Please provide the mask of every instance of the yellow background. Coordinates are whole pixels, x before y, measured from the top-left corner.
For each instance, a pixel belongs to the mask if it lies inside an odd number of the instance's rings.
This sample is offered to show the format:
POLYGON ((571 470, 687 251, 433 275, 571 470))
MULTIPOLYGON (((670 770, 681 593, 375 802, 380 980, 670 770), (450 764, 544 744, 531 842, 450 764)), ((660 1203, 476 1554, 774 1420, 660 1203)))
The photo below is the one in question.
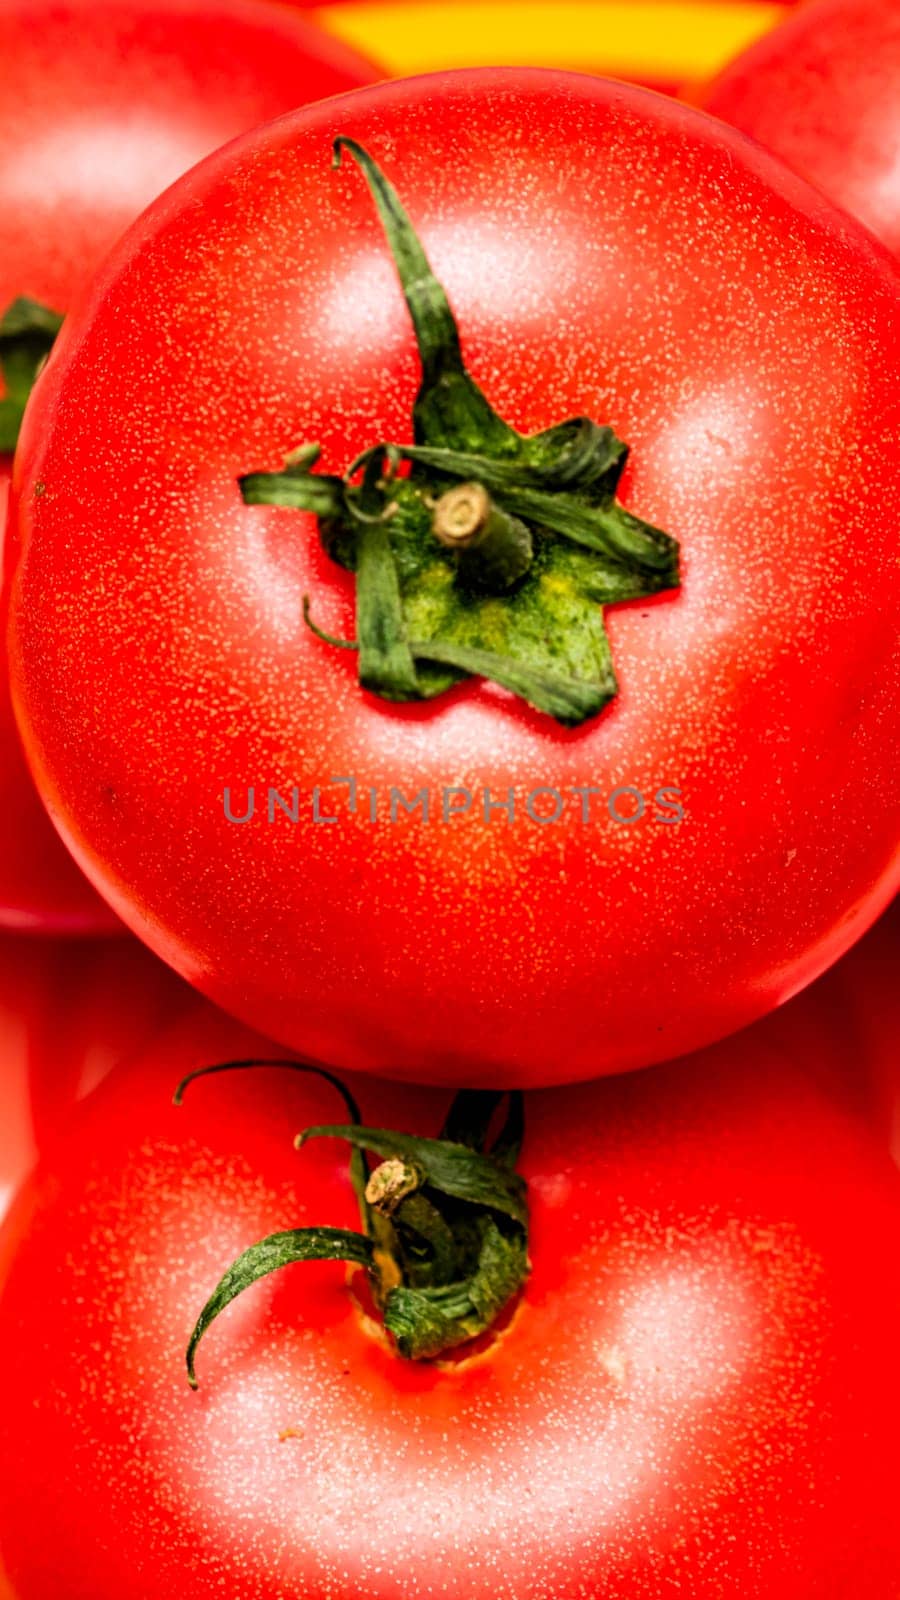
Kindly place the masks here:
POLYGON ((398 75, 470 65, 520 65, 555 66, 596 71, 675 86, 709 76, 783 16, 788 6, 757 0, 596 0, 563 0, 557 4, 531 0, 396 0, 390 4, 371 0, 340 0, 312 12, 322 25, 398 75))

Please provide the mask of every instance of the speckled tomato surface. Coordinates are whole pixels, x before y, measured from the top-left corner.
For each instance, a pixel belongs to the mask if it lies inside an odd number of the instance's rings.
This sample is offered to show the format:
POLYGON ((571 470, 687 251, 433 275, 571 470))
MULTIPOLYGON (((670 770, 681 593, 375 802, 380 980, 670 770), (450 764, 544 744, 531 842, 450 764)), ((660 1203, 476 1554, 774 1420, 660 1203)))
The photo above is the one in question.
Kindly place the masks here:
MULTIPOLYGON (((378 73, 359 56, 285 10, 247 0, 0 0, 0 52, 7 89, 0 105, 0 312, 22 295, 64 312, 112 244, 143 208, 189 167, 239 133, 308 101, 374 80, 378 73)), ((60 847, 33 790, 21 757, 4 672, 0 674, 0 808, 4 836, 0 854, 0 926, 74 933, 110 929, 116 921, 60 847)), ((0 447, 0 542, 3 534, 11 459, 0 447)))
POLYGON ((701 99, 707 109, 761 142, 831 198, 867 224, 895 254, 900 249, 900 10, 884 0, 813 0, 731 63, 707 89, 701 99))
POLYGON ((173 189, 132 231, 70 323, 34 397, 16 479, 20 555, 10 633, 17 710, 42 793, 77 858, 126 922, 219 1004, 308 1054, 348 1067, 449 1082, 538 1084, 645 1064, 722 1035, 784 999, 834 960, 885 904, 898 878, 900 651, 897 632, 900 399, 893 351, 900 287, 893 263, 852 223, 749 143, 697 113, 636 90, 558 73, 479 71, 390 84, 309 109, 234 144, 173 189), (340 133, 362 141, 396 184, 457 314, 467 365, 502 415, 525 433, 586 412, 632 446, 621 498, 681 543, 682 589, 606 612, 619 696, 576 732, 474 678, 428 704, 393 705, 359 688, 355 656, 317 639, 302 620, 307 592, 319 626, 344 637, 354 634, 353 580, 323 552, 311 515, 242 504, 238 475, 280 465, 293 445, 316 439, 331 473, 377 439, 408 439, 419 368, 408 316, 370 194, 352 162, 330 171, 331 140, 340 133), (408 813, 390 792, 431 799, 408 813))
MULTIPOLYGON (((892 1463, 899 1424, 895 1356, 900 1308, 896 1274, 886 1271, 900 1224, 896 1175, 837 1072, 804 1069, 804 1034, 791 1008, 690 1062, 570 1090, 527 1095, 521 1169, 529 1183, 532 1272, 520 1300, 488 1344, 440 1363, 403 1363, 375 1326, 339 1264, 294 1265, 245 1291, 209 1332, 198 1356, 199 1391, 188 1390, 183 1349, 200 1306, 236 1253, 271 1231, 315 1223, 355 1225, 344 1146, 328 1139, 293 1150, 295 1131, 344 1112, 329 1086, 272 1069, 197 1082, 178 1111, 170 1095, 182 1071, 265 1047, 219 1015, 197 1015, 99 1090, 13 1208, 0 1245, 0 1558, 12 1600, 145 1600, 148 1595, 255 1600, 421 1600, 439 1594, 449 1600, 658 1600, 680 1592, 715 1600, 894 1600, 900 1575, 892 1463)), ((366 1121, 432 1134, 441 1121, 446 1095, 369 1080, 355 1083, 366 1121)))

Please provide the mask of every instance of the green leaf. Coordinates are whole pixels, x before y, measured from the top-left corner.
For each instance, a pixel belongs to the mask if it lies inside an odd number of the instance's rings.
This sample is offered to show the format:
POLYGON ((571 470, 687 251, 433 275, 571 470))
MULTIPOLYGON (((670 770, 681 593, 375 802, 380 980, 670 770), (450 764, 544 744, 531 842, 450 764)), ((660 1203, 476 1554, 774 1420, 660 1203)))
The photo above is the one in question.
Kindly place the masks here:
POLYGON ((359 534, 357 552, 357 639, 359 650, 359 679, 363 686, 389 699, 401 701, 420 697, 414 661, 408 645, 397 571, 388 529, 384 524, 372 523, 362 527, 359 534))
POLYGON ((599 712, 616 693, 616 680, 611 674, 595 682, 581 681, 518 662, 511 657, 441 640, 414 644, 411 649, 417 660, 436 662, 458 668, 468 674, 486 678, 511 691, 540 711, 548 713, 565 726, 576 727, 599 712))
POLYGON ((465 1146, 386 1130, 350 1125, 318 1125, 306 1129, 297 1137, 298 1148, 311 1138, 333 1137, 343 1139, 383 1158, 397 1157, 421 1167, 429 1186, 442 1194, 471 1204, 489 1208, 509 1217, 523 1226, 528 1222, 523 1181, 518 1175, 496 1165, 489 1158, 465 1146))
POLYGON ((243 500, 247 505, 269 505, 309 512, 323 518, 340 516, 344 510, 344 492, 341 480, 327 476, 308 473, 296 474, 280 472, 276 473, 250 473, 237 480, 243 500))
POLYGON ((525 1123, 524 1110, 524 1098, 521 1091, 512 1091, 509 1095, 507 1117, 490 1152, 492 1160, 499 1164, 514 1168, 518 1161, 524 1138, 525 1123))
POLYGON ((464 1089, 457 1092, 451 1104, 440 1133, 440 1138, 480 1152, 484 1151, 490 1124, 494 1114, 503 1097, 503 1091, 464 1089))
MULTIPOLYGON (((495 1091, 462 1089, 456 1093, 441 1130, 440 1139, 460 1144, 481 1152, 485 1152, 490 1125, 497 1108, 504 1097, 504 1091, 495 1091)), ((490 1159, 497 1164, 514 1167, 518 1159, 524 1135, 524 1099, 521 1090, 507 1091, 508 1104, 506 1117, 490 1150, 490 1159)))
POLYGON ((9 304, 0 318, 0 348, 24 337, 40 337, 47 349, 51 347, 61 328, 64 319, 61 314, 27 296, 21 296, 9 304))
POLYGON ((484 1333, 523 1283, 529 1269, 525 1236, 519 1232, 505 1233, 494 1222, 486 1221, 477 1267, 469 1278, 449 1285, 420 1289, 403 1285, 391 1290, 386 1299, 384 1310, 384 1324, 394 1338, 401 1353, 409 1359, 432 1359, 484 1333))
POLYGON ((247 1288, 264 1277, 293 1263, 327 1260, 346 1260, 371 1269, 373 1258, 373 1242, 363 1235, 340 1229, 313 1227, 274 1233, 243 1252, 224 1275, 203 1308, 191 1336, 186 1357, 189 1382, 196 1389, 195 1359, 198 1346, 209 1326, 227 1306, 247 1288))
POLYGON ((405 1197, 392 1219, 392 1230, 398 1246, 397 1250, 405 1283, 415 1286, 447 1281, 456 1275, 461 1253, 453 1227, 442 1216, 439 1208, 420 1191, 405 1197))
POLYGON ((599 425, 585 415, 565 421, 535 435, 520 436, 520 460, 527 476, 517 481, 533 483, 535 487, 551 486, 556 488, 589 489, 596 495, 613 496, 628 455, 628 448, 608 425, 599 425))
POLYGON ((669 587, 678 578, 678 545, 658 528, 632 515, 592 484, 589 493, 579 495, 556 488, 532 487, 534 481, 547 482, 517 459, 497 461, 487 456, 413 446, 390 445, 383 447, 387 454, 427 466, 450 478, 480 482, 506 510, 533 525, 549 529, 603 556, 618 566, 637 567, 660 587, 669 587))

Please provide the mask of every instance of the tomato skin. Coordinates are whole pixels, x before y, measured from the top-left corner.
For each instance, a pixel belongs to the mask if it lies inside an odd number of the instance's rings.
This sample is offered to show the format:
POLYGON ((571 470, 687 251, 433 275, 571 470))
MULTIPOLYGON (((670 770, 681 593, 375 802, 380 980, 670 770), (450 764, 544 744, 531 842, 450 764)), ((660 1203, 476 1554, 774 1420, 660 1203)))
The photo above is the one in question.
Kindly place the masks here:
POLYGON ((893 541, 900 507, 900 406, 890 342, 900 304, 897 269, 859 229, 743 139, 662 98, 564 73, 456 73, 364 90, 261 130, 193 174, 132 231, 67 329, 38 388, 20 454, 17 497, 22 556, 14 581, 11 648, 17 708, 38 782, 75 856, 129 926, 217 1003, 310 1056, 349 1068, 450 1082, 532 1085, 646 1064, 722 1035, 788 997, 837 957, 887 902, 898 880, 900 650, 893 620, 900 593, 893 541), (589 410, 632 444, 625 500, 682 541, 682 591, 607 612, 621 692, 608 712, 575 735, 474 681, 434 705, 393 707, 359 690, 353 657, 315 639, 301 620, 305 592, 321 625, 345 638, 355 629, 351 583, 322 553, 310 518, 240 504, 238 474, 278 466, 298 440, 319 440, 330 471, 376 439, 406 438, 418 374, 411 333, 377 220, 358 173, 329 171, 329 141, 342 129, 384 156, 453 300, 470 366, 502 413, 525 432, 589 410), (474 815, 446 825, 403 815, 374 826, 364 797, 352 816, 335 774, 381 794, 470 784, 474 815), (589 826, 571 799, 562 823, 546 827, 521 816, 525 792, 588 784, 601 793, 589 826), (604 800, 620 784, 640 790, 649 809, 638 827, 611 823, 604 800), (304 797, 301 825, 265 820, 267 786, 304 797), (651 799, 666 784, 681 789, 685 824, 657 825, 651 799), (482 791, 502 800, 516 786, 520 820, 479 816, 482 791), (249 785, 259 789, 259 813, 247 827, 225 820, 224 785, 240 816, 249 785), (315 826, 310 796, 318 784, 338 824, 315 826))
MULTIPOLYGON (((900 1538, 888 1504, 899 1416, 895 1366, 900 1293, 890 1260, 900 1221, 896 1177, 839 1071, 803 1067, 805 1034, 789 1008, 757 1029, 660 1072, 528 1097, 522 1169, 530 1180, 532 1274, 512 1318, 487 1351, 445 1366, 402 1364, 367 1326, 338 1266, 292 1268, 256 1286, 225 1312, 200 1348, 197 1395, 186 1388, 183 1345, 201 1303, 235 1253, 268 1231, 309 1221, 355 1226, 344 1146, 324 1141, 294 1152, 293 1133, 336 1112, 333 1092, 323 1083, 263 1070, 194 1084, 181 1111, 170 1104, 173 1081, 195 1065, 266 1047, 217 1014, 198 1012, 95 1094, 12 1210, 0 1246, 7 1267, 0 1292, 0 1550, 13 1600, 146 1600, 146 1596, 275 1598, 412 1600, 439 1590, 450 1600, 566 1600, 601 1592, 611 1600, 649 1600, 681 1591, 719 1600, 745 1595, 776 1600, 892 1600, 900 1577, 900 1538)), ((447 1099, 433 1090, 367 1082, 356 1085, 369 1120, 434 1132, 447 1099)))
POLYGON ((900 12, 882 0, 812 0, 733 62, 707 87, 702 99, 706 109, 756 139, 864 223, 896 254, 900 250, 900 12))
MULTIPOLYGON (((0 58, 14 87, 0 105, 0 138, 5 152, 0 175, 0 311, 23 293, 64 312, 116 239, 147 204, 197 161, 244 130, 313 99, 377 79, 369 62, 284 9, 241 0, 5 0, 0 9, 0 58)), ((103 932, 119 925, 61 847, 36 796, 22 758, 5 680, 0 673, 0 814, 4 824, 0 857, 0 927, 60 933, 103 932)), ((2 545, 10 462, 0 455, 0 549, 2 545)))

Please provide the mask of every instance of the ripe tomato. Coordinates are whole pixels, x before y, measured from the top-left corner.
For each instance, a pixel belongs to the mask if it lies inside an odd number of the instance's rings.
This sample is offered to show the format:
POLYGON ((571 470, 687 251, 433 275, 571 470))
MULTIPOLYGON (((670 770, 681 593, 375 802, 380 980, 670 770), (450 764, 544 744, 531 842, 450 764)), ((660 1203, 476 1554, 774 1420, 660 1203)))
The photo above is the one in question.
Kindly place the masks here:
MULTIPOLYGON (((330 1086, 273 1069, 197 1082, 176 1111, 171 1090, 180 1074, 229 1056, 272 1051, 218 1014, 198 1012, 95 1094, 11 1211, 0 1247, 0 1553, 12 1600, 142 1600, 154 1596, 394 1600, 539 1600, 654 1600, 670 1593, 767 1600, 893 1600, 900 1580, 900 1542, 892 1471, 900 1413, 896 1372, 900 1286, 884 1265, 897 1247, 900 1193, 895 1174, 839 1072, 807 1068, 789 1008, 752 1031, 660 1072, 527 1097, 521 1170, 529 1183, 531 1273, 520 1300, 491 1340, 438 1362, 403 1362, 377 1328, 354 1279, 334 1263, 302 1264, 247 1289, 207 1334, 198 1356, 199 1392, 186 1385, 184 1347, 202 1303, 234 1256, 265 1234, 305 1224, 355 1225, 344 1146, 325 1138, 294 1151, 292 1136, 306 1124, 344 1118, 330 1086)), ((445 1109, 438 1091, 367 1081, 354 1084, 367 1120, 431 1134, 445 1109)))
MULTIPOLYGON (((376 73, 362 58, 289 13, 248 0, 4 0, 0 7, 0 56, 10 86, 0 109, 0 126, 4 155, 0 171, 0 312, 23 295, 64 312, 116 238, 143 208, 185 170, 236 134, 309 100, 375 80, 376 73)), ((81 933, 115 926, 115 920, 62 850, 36 798, 20 752, 4 673, 0 672, 0 813, 4 822, 0 855, 0 925, 81 933)), ((0 433, 0 543, 3 535, 10 460, 0 433)))
POLYGON ((557 73, 475 72, 387 85, 300 112, 228 148, 174 189, 130 233, 72 320, 34 396, 20 454, 11 654, 18 709, 38 784, 79 862, 125 920, 164 957, 226 1008, 318 1060, 386 1073, 493 1085, 574 1079, 664 1058, 723 1034, 788 997, 839 955, 887 901, 899 877, 899 395, 892 346, 900 287, 893 265, 864 234, 774 162, 704 116, 635 90, 557 73), (456 406, 503 457, 453 456, 501 485, 506 451, 548 453, 510 504, 541 502, 534 537, 541 561, 593 561, 545 532, 560 503, 582 519, 623 461, 602 423, 632 446, 622 500, 669 540, 611 502, 598 513, 662 571, 643 588, 609 569, 606 595, 669 592, 610 608, 605 619, 620 692, 574 731, 476 677, 429 701, 395 704, 359 686, 360 670, 390 693, 432 693, 470 662, 457 641, 424 671, 398 634, 400 666, 414 675, 392 682, 398 560, 420 583, 417 627, 445 607, 464 632, 472 616, 486 658, 519 622, 542 661, 526 692, 551 684, 593 697, 592 710, 613 692, 600 609, 563 566, 531 569, 509 605, 499 596, 464 599, 430 534, 425 576, 377 530, 388 527, 395 489, 399 535, 426 514, 429 467, 356 489, 334 477, 377 441, 406 441, 421 370, 405 305, 368 189, 352 159, 328 171, 330 140, 350 135, 382 158, 411 212, 461 324, 466 360, 504 418, 523 431, 554 430, 526 442, 447 363, 448 418, 427 396, 418 410, 419 439, 437 436, 456 406), (305 595, 317 627, 352 635, 354 580, 329 555, 309 514, 240 498, 295 493, 333 507, 331 552, 358 561, 348 503, 374 528, 360 589, 364 651, 335 650, 304 621, 305 595), (293 446, 318 440, 330 478, 307 451, 277 474, 293 446), (550 507, 541 472, 576 487, 550 507), (371 614, 387 595, 390 629, 371 614))
POLYGON ((883 0, 813 0, 730 64, 706 90, 702 102, 707 109, 755 138, 868 226, 895 253, 900 252, 900 10, 883 0))
POLYGON ((150 1034, 171 1020, 191 991, 134 939, 92 940, 79 945, 53 940, 32 941, 0 933, 0 1213, 34 1161, 37 1149, 46 1147, 66 1127, 73 1104, 150 1034))

